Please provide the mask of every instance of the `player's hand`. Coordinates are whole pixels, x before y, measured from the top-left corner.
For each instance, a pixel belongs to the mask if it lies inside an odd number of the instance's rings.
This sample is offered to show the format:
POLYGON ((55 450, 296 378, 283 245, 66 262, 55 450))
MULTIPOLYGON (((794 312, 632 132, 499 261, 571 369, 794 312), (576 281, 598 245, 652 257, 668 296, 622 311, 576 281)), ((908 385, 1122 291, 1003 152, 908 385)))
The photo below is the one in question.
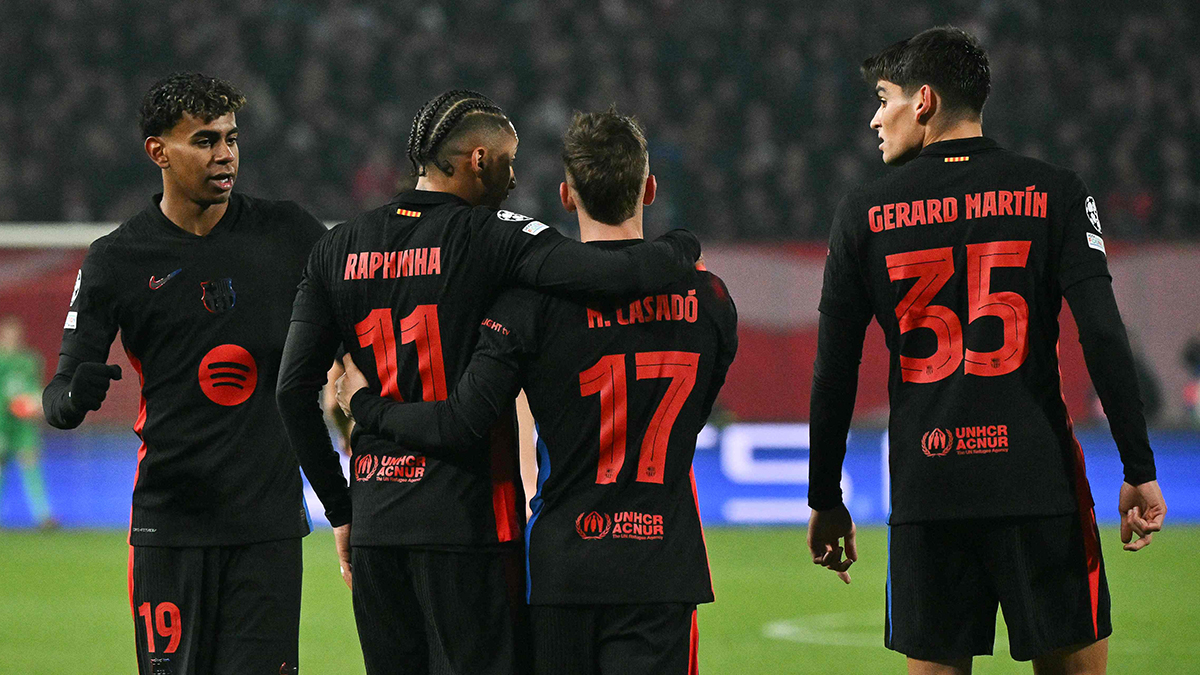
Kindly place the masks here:
POLYGON ((343 357, 343 365, 346 372, 337 380, 337 400, 343 411, 348 417, 352 417, 350 405, 351 400, 356 392, 368 386, 368 382, 363 374, 355 365, 351 356, 348 354, 343 357))
POLYGON ((341 526, 333 528, 336 552, 339 560, 341 576, 348 588, 352 589, 352 573, 350 540, 351 528, 351 524, 347 523, 341 526))
POLYGON ((844 504, 833 509, 822 511, 812 510, 809 522, 807 540, 814 564, 820 565, 834 571, 841 580, 847 584, 852 583, 848 570, 857 559, 856 537, 856 528, 848 511, 844 504), (841 559, 844 551, 846 559, 841 559), (844 546, 840 544, 844 538, 844 546))
POLYGON ((1119 495, 1119 510, 1121 517, 1121 540, 1124 544, 1124 549, 1128 551, 1138 551, 1151 543, 1152 533, 1161 531, 1167 509, 1160 487, 1156 480, 1135 486, 1123 482, 1119 495))
POLYGON ((122 374, 120 366, 96 362, 85 362, 79 364, 72 377, 68 396, 72 406, 78 411, 93 411, 99 409, 106 396, 111 380, 121 380, 122 374))

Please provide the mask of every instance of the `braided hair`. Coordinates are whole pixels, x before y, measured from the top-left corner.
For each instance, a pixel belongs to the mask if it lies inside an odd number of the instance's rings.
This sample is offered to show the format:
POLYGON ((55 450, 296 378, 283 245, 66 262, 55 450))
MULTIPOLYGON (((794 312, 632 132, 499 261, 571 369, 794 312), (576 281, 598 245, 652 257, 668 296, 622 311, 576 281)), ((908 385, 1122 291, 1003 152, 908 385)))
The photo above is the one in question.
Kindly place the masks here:
POLYGON ((408 142, 407 153, 416 176, 426 176, 426 166, 431 162, 447 175, 453 175, 454 167, 446 158, 438 155, 446 141, 478 126, 475 124, 463 124, 464 120, 485 122, 494 125, 507 123, 508 119, 501 108, 483 94, 471 90, 459 89, 448 91, 430 100, 424 104, 414 119, 408 142))

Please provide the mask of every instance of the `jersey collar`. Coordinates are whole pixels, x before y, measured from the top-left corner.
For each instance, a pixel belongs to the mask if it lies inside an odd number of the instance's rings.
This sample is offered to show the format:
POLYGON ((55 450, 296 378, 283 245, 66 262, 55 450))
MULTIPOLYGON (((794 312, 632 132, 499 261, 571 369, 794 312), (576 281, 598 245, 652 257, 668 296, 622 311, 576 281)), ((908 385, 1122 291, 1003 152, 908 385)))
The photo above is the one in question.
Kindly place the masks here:
POLYGON ((150 206, 147 210, 153 223, 172 235, 187 239, 204 239, 209 238, 221 231, 229 228, 238 218, 241 202, 240 195, 236 193, 231 195, 227 209, 221 218, 205 236, 196 235, 181 228, 164 215, 161 209, 161 201, 164 193, 159 192, 152 197, 150 206))
POLYGON ((460 197, 451 193, 425 190, 418 190, 415 189, 402 192, 399 194, 396 201, 400 203, 427 205, 432 205, 448 203, 454 203, 469 206, 468 202, 460 197))
POLYGON ((998 144, 992 139, 982 136, 942 141, 931 144, 922 149, 920 156, 928 155, 935 156, 949 156, 968 155, 972 153, 1000 148, 998 144))
POLYGON ((621 240, 597 240, 585 242, 588 246, 593 246, 604 249, 619 249, 643 243, 645 239, 623 239, 621 240))

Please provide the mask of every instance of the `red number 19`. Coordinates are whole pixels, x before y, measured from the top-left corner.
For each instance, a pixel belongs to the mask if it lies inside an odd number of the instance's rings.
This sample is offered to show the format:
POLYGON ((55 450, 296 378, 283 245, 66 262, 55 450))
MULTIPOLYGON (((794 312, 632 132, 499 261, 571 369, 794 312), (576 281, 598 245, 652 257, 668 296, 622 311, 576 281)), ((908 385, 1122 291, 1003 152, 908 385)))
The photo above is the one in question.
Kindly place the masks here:
POLYGON ((138 608, 138 614, 143 618, 147 635, 148 652, 155 653, 155 625, 156 623, 158 636, 169 637, 169 642, 163 653, 169 654, 174 653, 177 649, 182 638, 181 613, 177 605, 171 602, 160 602, 153 611, 154 617, 153 622, 151 617, 152 611, 150 602, 144 602, 138 608))

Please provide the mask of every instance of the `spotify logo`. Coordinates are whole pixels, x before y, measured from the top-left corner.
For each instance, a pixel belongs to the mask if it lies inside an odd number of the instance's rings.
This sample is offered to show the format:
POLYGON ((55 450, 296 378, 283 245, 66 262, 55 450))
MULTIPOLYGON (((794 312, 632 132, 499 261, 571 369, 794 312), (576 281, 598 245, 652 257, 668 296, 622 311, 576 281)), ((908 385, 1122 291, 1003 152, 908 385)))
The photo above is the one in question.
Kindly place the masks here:
POLYGON ((254 392, 257 382, 257 369, 255 361, 249 352, 241 346, 230 344, 225 344, 214 348, 208 352, 201 362, 198 375, 201 389, 210 400, 224 406, 236 406, 246 401, 254 392))

